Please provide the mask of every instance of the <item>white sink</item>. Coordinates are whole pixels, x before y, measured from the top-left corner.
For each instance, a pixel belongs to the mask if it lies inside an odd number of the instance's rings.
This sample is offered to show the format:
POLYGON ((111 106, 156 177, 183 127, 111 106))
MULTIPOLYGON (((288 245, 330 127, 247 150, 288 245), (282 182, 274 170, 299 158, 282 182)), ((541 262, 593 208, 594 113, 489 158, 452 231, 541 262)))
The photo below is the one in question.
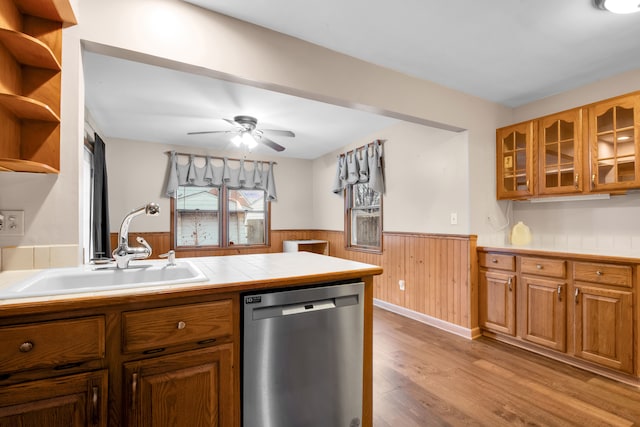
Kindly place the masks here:
POLYGON ((178 261, 173 265, 168 265, 167 261, 159 262, 153 261, 137 265, 133 263, 126 269, 118 269, 113 266, 84 266, 69 268, 60 268, 44 270, 21 282, 16 283, 0 290, 0 299, 18 298, 25 297, 90 292, 151 286, 179 284, 205 281, 206 277, 194 264, 188 261, 178 261))

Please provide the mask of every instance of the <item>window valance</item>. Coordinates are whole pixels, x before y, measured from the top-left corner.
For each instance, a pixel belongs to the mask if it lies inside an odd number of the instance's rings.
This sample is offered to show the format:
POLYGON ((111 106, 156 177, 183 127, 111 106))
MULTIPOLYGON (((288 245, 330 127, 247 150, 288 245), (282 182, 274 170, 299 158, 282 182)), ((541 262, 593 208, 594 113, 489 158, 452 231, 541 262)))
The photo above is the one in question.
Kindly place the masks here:
POLYGON ((203 156, 178 153, 171 151, 169 162, 169 172, 165 194, 169 197, 176 197, 176 192, 179 186, 207 186, 220 187, 224 185, 228 188, 235 189, 261 189, 265 191, 269 201, 277 200, 276 189, 273 170, 274 162, 248 161, 241 159, 231 159, 224 157, 203 156), (204 158, 204 164, 196 164, 196 157, 204 158), (187 162, 181 162, 178 157, 187 157, 187 162))
POLYGON ((341 194, 347 186, 359 183, 367 183, 369 188, 380 193, 384 193, 385 188, 384 183, 384 165, 381 139, 339 155, 337 161, 336 173, 332 191, 337 194, 341 194))

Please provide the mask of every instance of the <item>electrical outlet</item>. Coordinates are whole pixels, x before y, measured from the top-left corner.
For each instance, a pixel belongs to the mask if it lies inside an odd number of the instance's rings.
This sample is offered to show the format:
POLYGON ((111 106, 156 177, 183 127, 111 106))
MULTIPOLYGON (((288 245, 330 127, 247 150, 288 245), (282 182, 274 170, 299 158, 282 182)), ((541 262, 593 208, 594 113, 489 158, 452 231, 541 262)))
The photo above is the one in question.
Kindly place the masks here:
POLYGON ((24 236, 24 211, 0 210, 0 236, 24 236))
POLYGON ((453 225, 457 225, 458 223, 458 219, 457 214, 456 212, 452 212, 450 215, 450 224, 453 225))
POLYGON ((405 281, 403 280, 399 280, 399 289, 402 291, 406 290, 405 289, 405 281))

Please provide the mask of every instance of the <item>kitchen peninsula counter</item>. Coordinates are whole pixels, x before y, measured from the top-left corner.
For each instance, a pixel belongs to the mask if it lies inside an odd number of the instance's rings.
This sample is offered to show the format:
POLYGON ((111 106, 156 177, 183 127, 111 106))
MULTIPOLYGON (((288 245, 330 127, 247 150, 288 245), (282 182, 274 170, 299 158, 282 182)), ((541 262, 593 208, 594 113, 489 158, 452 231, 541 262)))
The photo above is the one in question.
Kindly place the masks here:
MULTIPOLYGON (((373 276, 383 273, 381 267, 307 252, 292 252, 179 259, 194 263, 207 277, 201 282, 94 292, 0 300, 0 424, 5 421, 3 414, 11 413, 10 424, 20 417, 41 420, 43 426, 60 414, 59 419, 82 419, 81 424, 101 426, 148 425, 154 419, 168 416, 179 421, 177 426, 208 425, 237 427, 241 425, 240 375, 241 369, 241 293, 256 291, 266 291, 350 282, 363 282, 363 397, 361 426, 372 426, 372 404, 373 276)), ((0 273, 0 290, 27 278, 37 271, 10 271, 0 273)), ((167 263, 155 260, 145 263, 167 263)))

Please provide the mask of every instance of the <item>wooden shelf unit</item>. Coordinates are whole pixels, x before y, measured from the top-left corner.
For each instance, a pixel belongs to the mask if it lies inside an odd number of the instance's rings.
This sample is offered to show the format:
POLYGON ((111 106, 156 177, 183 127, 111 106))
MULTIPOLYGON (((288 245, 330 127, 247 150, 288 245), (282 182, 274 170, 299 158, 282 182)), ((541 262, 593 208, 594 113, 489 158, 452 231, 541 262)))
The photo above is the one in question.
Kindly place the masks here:
POLYGON ((0 130, 0 171, 36 172, 41 173, 58 173, 60 168, 60 115, 62 35, 62 28, 77 23, 68 0, 5 0, 0 5, 0 130))

